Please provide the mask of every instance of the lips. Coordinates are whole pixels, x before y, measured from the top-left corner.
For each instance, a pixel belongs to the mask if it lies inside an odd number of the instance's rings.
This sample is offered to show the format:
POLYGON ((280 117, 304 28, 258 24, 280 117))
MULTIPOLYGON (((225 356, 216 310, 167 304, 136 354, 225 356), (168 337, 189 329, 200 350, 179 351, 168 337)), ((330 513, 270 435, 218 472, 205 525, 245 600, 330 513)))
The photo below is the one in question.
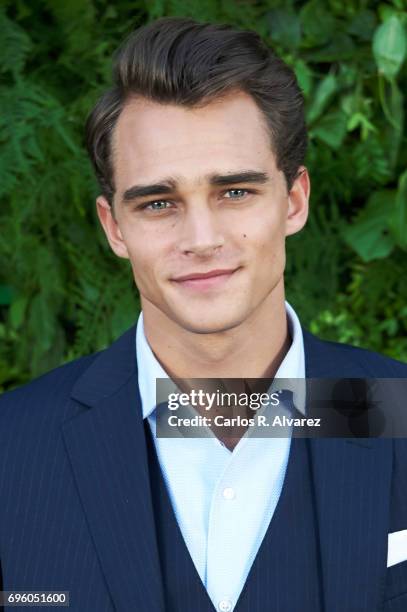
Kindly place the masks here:
POLYGON ((177 282, 181 282, 191 280, 198 280, 221 276, 224 275, 229 275, 236 271, 236 268, 233 269, 223 269, 213 270, 208 272, 202 273, 193 273, 175 278, 176 279, 172 279, 177 282))
POLYGON ((203 292, 220 290, 228 283, 230 278, 234 276, 241 268, 234 268, 232 269, 217 269, 202 273, 191 273, 173 279, 173 281, 177 286, 190 291, 197 292, 203 292))

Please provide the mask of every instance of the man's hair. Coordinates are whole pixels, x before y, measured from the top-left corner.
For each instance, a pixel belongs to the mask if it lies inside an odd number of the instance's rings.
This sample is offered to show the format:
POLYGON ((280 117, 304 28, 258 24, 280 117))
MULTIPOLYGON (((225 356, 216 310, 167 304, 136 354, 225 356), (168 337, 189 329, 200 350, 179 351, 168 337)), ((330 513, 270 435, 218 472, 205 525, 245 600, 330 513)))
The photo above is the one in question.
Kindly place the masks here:
POLYGON ((158 103, 175 104, 191 108, 201 107, 234 91, 245 92, 251 96, 263 114, 270 136, 271 147, 276 157, 277 166, 284 174, 289 191, 305 156, 307 140, 302 94, 293 71, 267 47, 258 34, 253 31, 237 30, 228 24, 201 23, 189 18, 169 18, 159 19, 136 30, 128 37, 117 52, 113 70, 114 86, 103 94, 90 114, 86 124, 86 145, 103 194, 112 205, 115 190, 111 143, 113 131, 119 116, 126 102, 137 95, 158 103))

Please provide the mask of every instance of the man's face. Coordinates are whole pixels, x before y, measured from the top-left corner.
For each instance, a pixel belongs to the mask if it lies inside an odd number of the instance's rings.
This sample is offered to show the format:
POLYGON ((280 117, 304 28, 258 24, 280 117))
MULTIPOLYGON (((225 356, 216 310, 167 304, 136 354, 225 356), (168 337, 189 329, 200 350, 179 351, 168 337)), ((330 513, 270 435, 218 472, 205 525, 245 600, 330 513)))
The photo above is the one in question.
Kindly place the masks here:
POLYGON ((278 170, 263 117, 252 98, 244 93, 238 92, 198 109, 188 109, 182 106, 157 104, 140 98, 127 103, 118 119, 112 141, 115 189, 114 218, 103 196, 98 198, 98 213, 112 248, 118 256, 129 258, 141 297, 143 311, 163 315, 184 329, 197 333, 214 333, 228 330, 248 321, 253 314, 283 283, 286 235, 298 231, 305 224, 307 212, 307 179, 297 179, 295 189, 288 195, 283 173, 278 170), (141 195, 138 186, 165 185, 149 189, 149 195, 141 195), (246 173, 246 177, 225 177, 246 173), (210 278, 193 278, 210 274, 210 278))

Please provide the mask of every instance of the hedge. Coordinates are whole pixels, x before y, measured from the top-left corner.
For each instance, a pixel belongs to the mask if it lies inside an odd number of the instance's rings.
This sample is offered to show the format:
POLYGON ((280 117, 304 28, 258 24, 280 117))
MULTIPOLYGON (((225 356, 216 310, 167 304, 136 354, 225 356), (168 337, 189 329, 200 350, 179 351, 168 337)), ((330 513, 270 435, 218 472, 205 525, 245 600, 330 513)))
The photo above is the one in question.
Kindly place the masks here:
POLYGON ((142 24, 162 16, 178 15, 254 29, 294 68, 305 96, 310 139, 307 162, 312 180, 311 215, 305 230, 287 240, 286 296, 298 312, 304 325, 321 337, 362 346, 407 361, 407 151, 404 127, 404 95, 407 90, 406 66, 407 12, 404 0, 380 3, 366 0, 252 1, 167 1, 45 0, 4 1, 0 10, 0 171, 0 389, 11 388, 73 358, 104 348, 135 321, 140 304, 128 262, 112 255, 97 221, 94 202, 98 189, 83 145, 83 128, 87 113, 110 81, 111 55, 126 34, 142 24))

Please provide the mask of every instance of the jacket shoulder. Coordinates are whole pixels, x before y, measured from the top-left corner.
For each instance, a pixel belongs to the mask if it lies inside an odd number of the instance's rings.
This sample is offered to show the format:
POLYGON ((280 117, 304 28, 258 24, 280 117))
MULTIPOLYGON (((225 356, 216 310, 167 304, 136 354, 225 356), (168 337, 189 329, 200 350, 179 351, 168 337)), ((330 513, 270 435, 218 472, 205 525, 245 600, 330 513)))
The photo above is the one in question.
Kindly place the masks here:
POLYGON ((367 377, 378 378, 407 378, 407 364, 400 361, 371 350, 344 343, 337 342, 321 339, 303 328, 304 341, 307 345, 311 345, 318 353, 321 358, 326 358, 339 364, 347 365, 349 369, 353 368, 359 370, 361 374, 367 377))
POLYGON ((91 364, 99 353, 94 353, 74 360, 56 368, 21 386, 9 391, 4 392, 0 397, 0 419, 13 420, 14 417, 21 419, 25 412, 38 414, 38 411, 43 411, 47 409, 51 409, 55 411, 66 405, 70 392, 76 381, 81 375, 91 364))

